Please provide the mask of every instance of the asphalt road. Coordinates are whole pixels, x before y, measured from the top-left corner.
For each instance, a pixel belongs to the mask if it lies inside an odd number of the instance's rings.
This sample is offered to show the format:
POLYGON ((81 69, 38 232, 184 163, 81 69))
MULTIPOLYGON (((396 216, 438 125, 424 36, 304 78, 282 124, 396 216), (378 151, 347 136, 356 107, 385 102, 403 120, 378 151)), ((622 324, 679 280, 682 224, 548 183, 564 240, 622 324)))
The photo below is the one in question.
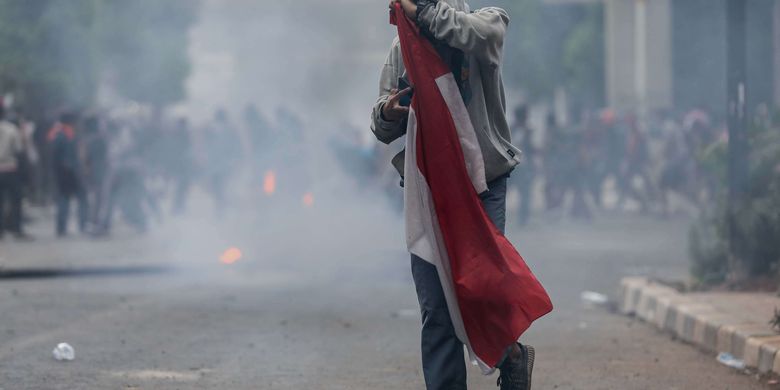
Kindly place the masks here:
MULTIPOLYGON (((259 203, 254 210, 242 210, 218 221, 208 215, 167 222, 146 237, 120 231, 113 240, 94 241, 80 237, 58 242, 50 237, 46 218, 33 226, 40 239, 34 243, 0 242, 0 267, 5 269, 44 268, 65 270, 71 273, 109 267, 165 267, 170 272, 0 280, 0 389, 36 389, 423 389, 419 360, 419 315, 403 241, 402 220, 391 212, 358 197, 347 206, 332 199, 318 199, 314 208, 259 203), (50 351, 62 341, 73 344, 77 358, 71 362, 55 362, 50 351), (241 249, 244 258, 230 266, 219 263, 219 255, 232 245, 241 249)), ((604 215, 591 224, 538 220, 527 229, 510 228, 510 237, 549 290, 557 311, 535 324, 524 341, 538 348, 534 389, 740 389, 768 389, 753 377, 742 375, 716 363, 715 357, 674 341, 646 325, 599 308, 585 308, 578 297, 585 289, 614 295, 620 276, 639 274, 682 279, 688 270, 685 249, 687 221, 604 215)), ((469 370, 471 389, 495 389, 495 377, 482 377, 476 368, 469 370)))

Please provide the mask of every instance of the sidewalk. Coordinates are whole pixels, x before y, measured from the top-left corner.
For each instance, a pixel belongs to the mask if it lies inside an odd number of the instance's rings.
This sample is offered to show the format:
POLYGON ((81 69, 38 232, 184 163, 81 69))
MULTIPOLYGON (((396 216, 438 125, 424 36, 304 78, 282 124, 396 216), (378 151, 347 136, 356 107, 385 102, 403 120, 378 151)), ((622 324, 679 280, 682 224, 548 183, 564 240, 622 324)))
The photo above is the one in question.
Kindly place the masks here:
POLYGON ((715 353, 726 352, 745 362, 748 367, 755 368, 761 373, 771 373, 780 374, 780 333, 774 331, 769 323, 773 316, 776 308, 780 308, 780 298, 772 294, 758 293, 709 292, 701 293, 681 293, 670 287, 639 277, 621 279, 619 308, 622 313, 635 316, 660 329, 671 333, 683 341, 696 345, 706 351, 715 353))

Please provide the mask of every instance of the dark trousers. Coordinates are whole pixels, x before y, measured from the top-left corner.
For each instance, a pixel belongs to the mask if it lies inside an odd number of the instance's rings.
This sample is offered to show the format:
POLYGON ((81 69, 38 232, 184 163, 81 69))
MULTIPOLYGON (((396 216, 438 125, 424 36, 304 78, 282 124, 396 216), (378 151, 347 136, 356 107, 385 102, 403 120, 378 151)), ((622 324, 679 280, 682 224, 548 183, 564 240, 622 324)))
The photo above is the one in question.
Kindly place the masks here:
MULTIPOLYGON (((466 364, 464 356, 464 346, 457 337, 448 309, 445 297, 436 267, 416 256, 412 255, 412 273, 415 284, 422 315, 422 330, 421 341, 423 369, 427 390, 457 390, 466 389, 466 364)), ((489 191, 480 195, 482 205, 493 222, 503 233, 505 228, 506 198, 507 180, 505 176, 488 184, 489 191)))
POLYGON ((80 232, 84 233, 86 230, 86 226, 88 219, 88 205, 86 193, 82 188, 76 188, 75 186, 70 188, 61 188, 57 196, 56 232, 59 237, 67 234, 67 226, 70 214, 70 207, 72 199, 76 199, 78 206, 78 222, 80 232))
POLYGON ((7 231, 17 234, 22 234, 21 224, 22 212, 22 193, 21 189, 22 183, 17 172, 5 172, 0 174, 0 235, 7 231))
POLYGON ((534 172, 527 168, 518 168, 511 181, 518 189, 520 193, 520 203, 518 213, 518 223, 521 225, 526 225, 530 219, 533 200, 533 188, 535 176, 534 172))

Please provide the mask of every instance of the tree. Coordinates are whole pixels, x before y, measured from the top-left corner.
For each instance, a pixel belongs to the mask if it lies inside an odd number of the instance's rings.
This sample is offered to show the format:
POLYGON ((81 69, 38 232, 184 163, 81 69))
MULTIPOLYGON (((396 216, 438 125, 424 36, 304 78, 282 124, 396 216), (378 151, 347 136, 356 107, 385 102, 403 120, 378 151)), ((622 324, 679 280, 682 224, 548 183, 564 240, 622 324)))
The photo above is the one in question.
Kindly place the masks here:
POLYGON ((185 84, 191 69, 187 51, 189 28, 194 23, 199 5, 197 1, 187 0, 135 0, 131 1, 115 0, 102 0, 100 10, 100 47, 107 70, 115 81, 119 93, 130 99, 158 107, 162 107, 179 101, 185 97, 185 84))
POLYGON ((64 107, 79 108, 94 105, 97 89, 105 74, 113 75, 118 93, 126 98, 160 107, 174 103, 185 97, 184 85, 190 70, 187 53, 189 29, 195 19, 199 5, 198 1, 180 0, 157 1, 153 0, 71 0, 67 1, 45 0, 26 1, 12 0, 0 0, 0 79, 0 92, 13 92, 19 101, 35 116, 40 117, 64 107))
POLYGON ((0 53, 0 91, 14 91, 22 103, 34 109, 54 108, 66 105, 90 105, 93 101, 97 85, 97 57, 95 39, 96 0, 75 0, 66 2, 50 0, 28 1, 0 0, 0 53))
POLYGON ((576 105, 598 107, 604 103, 604 37, 603 6, 589 4, 546 4, 541 0, 491 0, 473 2, 475 7, 494 5, 504 8, 509 12, 511 20, 505 44, 505 64, 504 73, 508 86, 525 91, 531 101, 545 101, 552 97, 556 88, 562 87, 569 91, 576 105))
POLYGON ((605 84, 605 63, 603 6, 586 6, 582 11, 581 19, 574 27, 565 42, 563 53, 563 66, 566 84, 571 92, 572 99, 577 106, 594 109, 604 106, 605 84))

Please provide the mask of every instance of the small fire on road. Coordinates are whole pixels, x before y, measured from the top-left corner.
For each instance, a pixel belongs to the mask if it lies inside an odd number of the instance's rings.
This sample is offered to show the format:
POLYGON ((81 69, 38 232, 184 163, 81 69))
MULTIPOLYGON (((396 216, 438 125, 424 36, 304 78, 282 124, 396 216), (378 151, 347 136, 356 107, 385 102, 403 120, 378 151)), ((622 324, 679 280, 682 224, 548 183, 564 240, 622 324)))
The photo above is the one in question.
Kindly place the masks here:
POLYGON ((266 195, 271 195, 275 192, 276 188, 276 176, 274 171, 271 170, 266 173, 263 184, 263 189, 266 195))
POLYGON ((302 202, 303 200, 303 205, 308 208, 313 207, 314 203, 314 197, 312 193, 306 193, 303 197, 302 202))
POLYGON ((226 250, 220 257, 220 262, 226 265, 230 265, 234 264, 242 259, 243 255, 240 249, 234 247, 226 250))

